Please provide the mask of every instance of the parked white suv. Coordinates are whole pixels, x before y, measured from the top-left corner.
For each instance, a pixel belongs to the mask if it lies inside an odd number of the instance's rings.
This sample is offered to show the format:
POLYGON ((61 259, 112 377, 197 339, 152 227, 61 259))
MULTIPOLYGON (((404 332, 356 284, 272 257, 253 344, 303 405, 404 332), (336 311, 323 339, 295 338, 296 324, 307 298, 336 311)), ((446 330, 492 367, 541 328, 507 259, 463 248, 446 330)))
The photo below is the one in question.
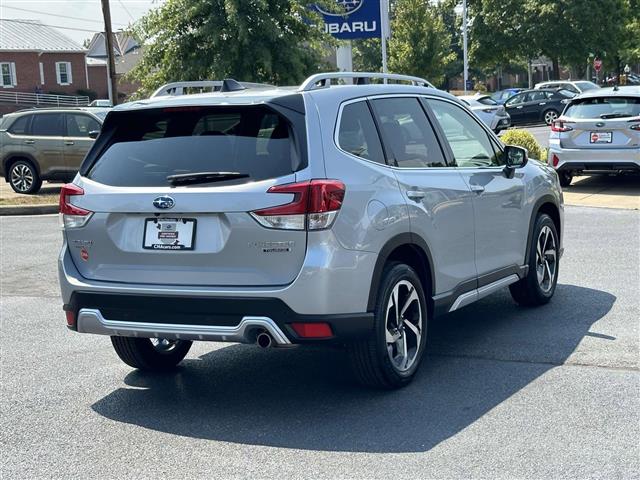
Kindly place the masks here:
POLYGON ((598 89, 601 87, 590 81, 583 80, 577 81, 563 81, 557 80, 555 81, 548 81, 539 83, 534 86, 534 89, 564 89, 572 92, 578 94, 591 90, 598 89))

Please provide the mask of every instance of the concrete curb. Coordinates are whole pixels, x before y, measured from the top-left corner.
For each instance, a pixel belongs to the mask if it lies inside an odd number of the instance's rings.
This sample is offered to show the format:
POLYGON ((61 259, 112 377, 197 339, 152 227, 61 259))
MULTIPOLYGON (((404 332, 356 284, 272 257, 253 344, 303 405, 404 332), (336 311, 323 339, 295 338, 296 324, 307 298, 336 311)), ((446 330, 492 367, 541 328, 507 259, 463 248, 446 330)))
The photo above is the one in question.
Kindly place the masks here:
POLYGON ((58 213, 59 209, 58 204, 44 204, 42 205, 27 205, 5 206, 0 206, 0 216, 25 215, 40 215, 47 214, 58 213))

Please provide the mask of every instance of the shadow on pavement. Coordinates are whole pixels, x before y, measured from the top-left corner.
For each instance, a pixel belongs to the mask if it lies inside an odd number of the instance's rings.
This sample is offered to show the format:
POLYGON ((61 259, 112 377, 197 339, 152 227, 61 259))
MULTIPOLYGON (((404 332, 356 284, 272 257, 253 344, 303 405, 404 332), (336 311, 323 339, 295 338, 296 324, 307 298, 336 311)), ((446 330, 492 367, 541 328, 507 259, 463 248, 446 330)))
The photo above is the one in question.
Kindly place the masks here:
POLYGON ((562 188, 564 192, 588 195, 596 194, 607 195, 636 196, 640 196, 640 175, 594 175, 588 176, 576 177, 570 186, 562 188))
POLYGON ((472 424, 490 410, 569 357, 594 323, 608 313, 617 298, 606 292, 569 285, 558 285, 555 299, 548 305, 535 309, 516 307, 505 290, 472 306, 433 322, 430 326, 429 354, 413 383, 402 390, 390 392, 373 391, 354 386, 343 351, 335 349, 262 350, 249 345, 233 345, 185 362, 177 372, 165 375, 147 374, 132 370, 125 378, 126 386, 113 391, 92 406, 93 410, 109 419, 182 436, 246 444, 313 450, 361 452, 412 452, 427 451, 472 424))

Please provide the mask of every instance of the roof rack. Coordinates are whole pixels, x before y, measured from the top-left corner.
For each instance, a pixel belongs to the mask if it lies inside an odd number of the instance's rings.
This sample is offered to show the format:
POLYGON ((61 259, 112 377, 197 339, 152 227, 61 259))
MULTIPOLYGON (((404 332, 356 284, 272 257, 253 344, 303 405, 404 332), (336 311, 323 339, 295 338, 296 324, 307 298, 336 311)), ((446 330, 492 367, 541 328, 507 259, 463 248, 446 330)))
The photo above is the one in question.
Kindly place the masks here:
POLYGON ((435 88, 433 84, 422 78, 406 75, 382 73, 368 72, 331 72, 329 73, 322 73, 313 75, 307 78, 299 87, 299 91, 308 91, 317 89, 330 87, 332 84, 332 80, 347 79, 355 79, 355 85, 368 84, 371 79, 382 79, 386 84, 388 79, 397 82, 407 82, 415 86, 421 86, 435 88))
POLYGON ((248 82, 239 82, 233 79, 226 79, 222 80, 185 81, 172 82, 164 85, 157 89, 149 98, 165 96, 188 95, 190 90, 200 90, 196 93, 201 93, 204 91, 223 92, 245 90, 243 89, 272 87, 272 85, 248 82))

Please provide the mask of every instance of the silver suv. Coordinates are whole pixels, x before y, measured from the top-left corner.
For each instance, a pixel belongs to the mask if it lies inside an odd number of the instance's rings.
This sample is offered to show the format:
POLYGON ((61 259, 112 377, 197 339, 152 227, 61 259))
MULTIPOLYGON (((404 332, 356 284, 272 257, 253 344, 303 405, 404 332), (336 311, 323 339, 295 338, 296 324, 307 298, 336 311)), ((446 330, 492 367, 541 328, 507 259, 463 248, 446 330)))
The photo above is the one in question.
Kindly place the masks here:
POLYGON ((316 343, 344 345, 348 348, 357 377, 365 384, 386 388, 402 387, 412 379, 425 353, 427 325, 434 316, 457 310, 507 285, 518 304, 537 305, 548 302, 554 294, 562 250, 563 198, 554 169, 527 158, 525 149, 505 145, 454 96, 427 86, 426 80, 396 75, 334 73, 314 75, 297 88, 247 89, 152 99, 116 107, 107 117, 102 131, 72 184, 63 187, 60 201, 65 240, 59 260, 60 280, 68 328, 78 332, 109 335, 119 357, 130 366, 142 369, 169 369, 183 359, 194 340, 256 343, 261 347, 316 343), (354 85, 335 85, 336 80, 355 79, 354 85), (366 83, 381 78, 394 83, 366 83))
POLYGON ((591 174, 640 173, 640 87, 617 87, 589 91, 572 99, 560 117, 552 124, 549 140, 548 163, 556 169, 563 187, 570 185, 574 175, 591 174))

